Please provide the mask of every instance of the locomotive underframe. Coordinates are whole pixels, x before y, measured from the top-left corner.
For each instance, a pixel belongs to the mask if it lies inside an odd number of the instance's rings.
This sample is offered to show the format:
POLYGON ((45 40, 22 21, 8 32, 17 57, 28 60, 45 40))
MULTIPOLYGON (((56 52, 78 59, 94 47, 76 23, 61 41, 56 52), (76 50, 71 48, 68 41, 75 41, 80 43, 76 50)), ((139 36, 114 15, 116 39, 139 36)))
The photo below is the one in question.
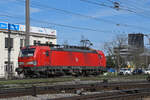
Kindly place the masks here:
POLYGON ((59 76, 69 75, 78 76, 83 76, 94 75, 98 75, 104 72, 105 71, 107 70, 103 67, 99 66, 100 67, 94 66, 89 66, 91 67, 87 66, 89 67, 85 66, 54 66, 56 67, 52 66, 42 66, 40 67, 25 67, 16 69, 16 70, 18 74, 18 75, 23 74, 24 74, 25 77, 44 77, 59 76))

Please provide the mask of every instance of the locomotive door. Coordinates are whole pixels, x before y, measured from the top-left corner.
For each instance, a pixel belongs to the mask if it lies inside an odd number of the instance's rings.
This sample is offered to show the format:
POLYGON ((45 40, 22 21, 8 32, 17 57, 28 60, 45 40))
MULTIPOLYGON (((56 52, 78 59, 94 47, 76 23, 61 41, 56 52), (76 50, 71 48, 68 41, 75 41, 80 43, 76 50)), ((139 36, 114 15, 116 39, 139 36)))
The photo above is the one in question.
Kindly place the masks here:
POLYGON ((46 53, 46 60, 45 58, 46 62, 46 65, 50 66, 50 50, 47 50, 46 53))
POLYGON ((39 62, 38 60, 39 64, 39 66, 42 66, 40 67, 45 66, 49 66, 50 62, 49 58, 50 60, 49 51, 47 50, 42 49, 39 51, 38 58, 39 62))
POLYGON ((48 50, 44 51, 44 55, 43 58, 44 62, 43 60, 45 66, 50 66, 50 52, 51 51, 48 50))

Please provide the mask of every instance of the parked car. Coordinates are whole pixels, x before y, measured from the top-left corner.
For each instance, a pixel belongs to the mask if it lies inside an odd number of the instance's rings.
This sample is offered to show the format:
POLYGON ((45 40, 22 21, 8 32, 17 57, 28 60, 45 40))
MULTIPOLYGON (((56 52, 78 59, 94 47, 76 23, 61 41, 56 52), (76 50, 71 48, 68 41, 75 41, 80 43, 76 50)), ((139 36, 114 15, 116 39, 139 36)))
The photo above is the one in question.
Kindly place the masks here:
POLYGON ((142 74, 143 72, 143 70, 141 69, 134 69, 132 73, 133 75, 138 74, 142 74))
POLYGON ((150 69, 145 69, 144 74, 150 74, 150 69))
POLYGON ((132 73, 131 69, 127 68, 121 68, 119 72, 120 75, 132 75, 132 73))

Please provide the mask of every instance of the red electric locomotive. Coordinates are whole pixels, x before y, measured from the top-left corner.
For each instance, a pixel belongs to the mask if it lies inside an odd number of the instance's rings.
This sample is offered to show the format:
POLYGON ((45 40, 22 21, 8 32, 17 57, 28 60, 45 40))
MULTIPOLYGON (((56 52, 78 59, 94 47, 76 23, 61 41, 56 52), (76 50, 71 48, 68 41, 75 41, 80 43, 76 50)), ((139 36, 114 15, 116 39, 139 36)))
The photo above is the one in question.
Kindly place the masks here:
POLYGON ((86 47, 73 46, 69 46, 65 45, 64 46, 60 45, 56 45, 50 44, 51 45, 45 44, 39 44, 41 45, 30 46, 22 48, 19 55, 18 59, 18 63, 19 67, 16 70, 18 74, 22 74, 26 76, 27 77, 36 77, 43 76, 62 75, 69 75, 67 74, 74 75, 88 75, 92 74, 96 75, 101 73, 101 72, 105 70, 106 64, 106 59, 103 52, 98 50, 94 50, 86 47))

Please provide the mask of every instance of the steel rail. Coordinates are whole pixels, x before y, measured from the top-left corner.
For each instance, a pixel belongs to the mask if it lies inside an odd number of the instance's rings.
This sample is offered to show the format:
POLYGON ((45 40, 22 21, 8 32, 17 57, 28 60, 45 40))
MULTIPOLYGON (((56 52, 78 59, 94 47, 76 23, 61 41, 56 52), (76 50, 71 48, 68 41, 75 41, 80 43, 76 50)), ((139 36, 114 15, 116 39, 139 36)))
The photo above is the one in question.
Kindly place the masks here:
POLYGON ((86 95, 76 96, 70 97, 58 98, 52 100, 128 100, 126 99, 130 100, 134 100, 134 99, 136 100, 137 98, 141 98, 145 97, 150 96, 150 89, 130 89, 126 90, 122 90, 109 92, 110 91, 96 94, 86 95))
POLYGON ((50 94, 48 93, 53 94, 62 93, 63 90, 66 93, 77 93, 75 92, 82 89, 83 91, 80 92, 93 92, 100 91, 117 90, 129 89, 142 88, 150 88, 150 83, 145 81, 141 81, 143 82, 128 82, 122 83, 124 82, 118 83, 101 83, 85 84, 79 84, 63 85, 46 86, 36 86, 20 88, 0 88, 0 98, 14 97, 19 96, 31 95, 35 96, 39 94, 50 94))

